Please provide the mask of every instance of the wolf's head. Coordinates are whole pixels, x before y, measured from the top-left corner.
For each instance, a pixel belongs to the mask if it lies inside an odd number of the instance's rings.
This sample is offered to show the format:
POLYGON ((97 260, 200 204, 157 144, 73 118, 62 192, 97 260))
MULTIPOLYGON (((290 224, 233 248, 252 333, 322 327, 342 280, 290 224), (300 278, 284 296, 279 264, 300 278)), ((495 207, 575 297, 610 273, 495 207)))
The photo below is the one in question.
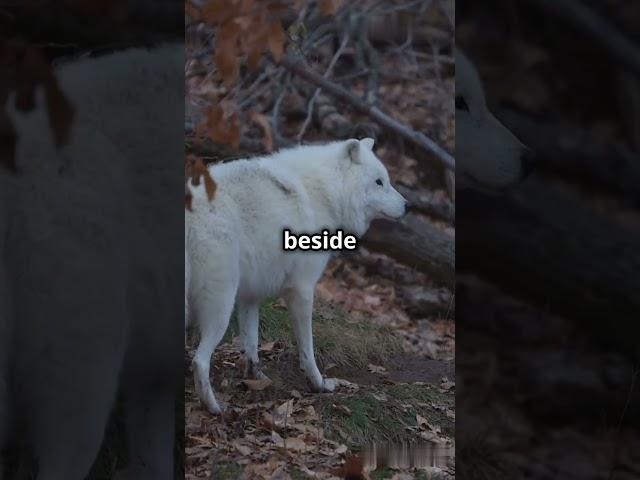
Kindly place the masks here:
POLYGON ((405 214, 407 201, 391 184, 387 170, 373 151, 374 139, 366 138, 361 140, 353 139, 345 141, 342 145, 343 164, 345 165, 344 176, 347 208, 344 214, 347 228, 351 228, 355 233, 362 235, 366 230, 373 219, 380 218, 399 219, 405 214))
POLYGON ((500 190, 514 185, 527 176, 533 166, 533 153, 493 116, 487 107, 480 79, 473 66, 460 50, 456 49, 455 57, 456 67, 456 94, 455 98, 456 120, 456 176, 458 187, 485 190, 500 190))

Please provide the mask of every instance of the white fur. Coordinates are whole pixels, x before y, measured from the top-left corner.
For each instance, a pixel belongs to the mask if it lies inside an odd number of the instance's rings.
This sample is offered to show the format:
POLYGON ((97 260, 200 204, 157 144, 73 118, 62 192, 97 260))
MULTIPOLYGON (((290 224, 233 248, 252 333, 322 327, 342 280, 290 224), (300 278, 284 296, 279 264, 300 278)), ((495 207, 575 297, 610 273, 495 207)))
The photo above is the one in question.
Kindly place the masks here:
POLYGON ((216 165, 210 171, 218 186, 215 198, 209 204, 202 186, 193 189, 193 212, 185 216, 185 241, 190 271, 185 267, 185 290, 190 312, 200 328, 201 340, 193 361, 194 381, 200 399, 211 413, 220 413, 223 407, 214 394, 209 378, 212 353, 225 333, 235 303, 237 309, 242 349, 246 357, 249 373, 262 379, 258 361, 258 314, 260 302, 268 296, 282 295, 288 306, 300 355, 300 366, 316 391, 333 391, 336 381, 322 377, 314 358, 311 318, 315 285, 322 273, 330 256, 327 252, 283 251, 283 231, 286 227, 296 233, 310 233, 340 229, 362 236, 375 217, 400 218, 405 212, 405 199, 391 186, 386 169, 373 152, 373 139, 355 139, 322 145, 306 146, 282 151, 271 156, 216 165), (376 179, 382 180, 383 186, 376 185, 376 179))
POLYGON ((469 108, 469 112, 456 107, 456 177, 459 188, 469 187, 484 190, 504 189, 519 182, 525 175, 522 159, 527 149, 517 138, 494 117, 487 107, 484 92, 478 74, 470 62, 460 50, 456 49, 455 57, 456 67, 456 99, 460 98, 464 100, 469 108))
POLYGON ((178 86, 182 84, 184 61, 182 44, 150 51, 138 49, 62 65, 57 73, 58 82, 77 110, 69 144, 59 150, 54 147, 41 90, 37 96, 37 108, 28 114, 16 112, 10 98, 8 111, 19 134, 17 157, 20 175, 0 170, 0 448, 20 433, 33 448, 38 465, 38 480, 85 479, 102 442, 106 424, 119 386, 124 393, 130 465, 118 478, 173 479, 174 394, 182 375, 183 347, 179 341, 181 326, 174 316, 179 305, 179 256, 163 250, 169 242, 180 252, 181 190, 183 143, 183 92, 178 86), (9 433, 8 418, 16 421, 9 433))

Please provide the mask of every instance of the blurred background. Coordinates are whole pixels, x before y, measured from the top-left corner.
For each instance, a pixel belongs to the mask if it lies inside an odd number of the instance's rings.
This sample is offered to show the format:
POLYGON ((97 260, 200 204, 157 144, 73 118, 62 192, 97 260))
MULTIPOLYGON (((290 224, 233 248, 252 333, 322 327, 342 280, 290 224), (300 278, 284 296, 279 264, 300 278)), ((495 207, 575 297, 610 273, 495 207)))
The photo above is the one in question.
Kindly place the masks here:
POLYGON ((456 273, 457 349, 457 398, 458 470, 459 478, 499 478, 628 479, 640 476, 640 394, 638 390, 638 345, 640 302, 640 209, 640 3, 620 0, 585 1, 497 0, 478 2, 459 0, 456 13, 456 40, 475 64, 485 84, 489 105, 496 116, 538 155, 535 173, 505 196, 491 196, 459 191, 457 201, 456 273))

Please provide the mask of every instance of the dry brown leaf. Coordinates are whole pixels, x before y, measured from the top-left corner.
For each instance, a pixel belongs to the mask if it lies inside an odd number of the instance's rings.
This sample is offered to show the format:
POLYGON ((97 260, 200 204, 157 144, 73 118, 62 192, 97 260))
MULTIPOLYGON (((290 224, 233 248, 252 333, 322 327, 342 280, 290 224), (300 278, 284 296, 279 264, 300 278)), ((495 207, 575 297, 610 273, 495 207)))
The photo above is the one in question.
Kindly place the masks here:
POLYGON ((320 0, 319 5, 321 12, 326 15, 334 15, 337 11, 339 7, 339 0, 320 0))
POLYGON ((265 342, 263 343, 262 343, 259 349, 259 350, 264 352, 268 352, 272 351, 274 347, 276 342, 265 342))
POLYGON ((346 445, 342 444, 336 448, 335 453, 339 455, 346 453, 348 451, 348 447, 346 445))
POLYGON ((226 104, 213 106, 206 112, 206 120, 208 132, 211 139, 216 142, 233 146, 235 148, 239 147, 241 133, 240 120, 240 115, 233 107, 226 104))
POLYGON ((239 2, 229 2, 226 0, 208 0, 201 9, 202 18, 209 24, 213 24, 225 22, 232 18, 236 17, 238 13, 239 2))
POLYGON ((225 85, 228 87, 232 85, 238 77, 239 71, 239 49, 238 42, 240 35, 241 29, 239 25, 232 21, 227 21, 221 27, 216 37, 214 60, 216 65, 225 85))
POLYGON ((358 391, 360 387, 356 384, 343 379, 340 379, 336 378, 335 380, 337 386, 341 386, 353 391, 358 391))
POLYGON ((269 32, 269 27, 259 18, 253 20, 254 21, 251 27, 251 35, 245 38, 243 44, 243 49, 247 56, 247 63, 250 70, 254 71, 258 68, 260 59, 268 42, 269 32))
POLYGON ((372 364, 368 364, 368 369, 370 372, 382 375, 388 375, 388 371, 385 367, 372 364))
POLYGON ((330 470, 331 473, 341 478, 347 478, 353 480, 370 480, 370 477, 364 468, 365 464, 364 457, 360 454, 354 454, 356 455, 349 456, 341 467, 337 469, 330 470))
POLYGON ((256 391, 260 391, 264 390, 272 385, 272 381, 268 379, 249 379, 241 381, 249 390, 256 391))
POLYGON ((243 445, 237 440, 236 440, 232 442, 232 444, 241 455, 245 456, 249 456, 251 453, 251 448, 245 445, 243 445))
POLYGON ((197 158, 194 165, 194 169, 193 184, 198 186, 201 178, 203 179, 208 200, 211 201, 215 194, 216 189, 216 185, 208 169, 201 158, 197 158))
POLYGON ((266 150, 269 152, 273 151, 274 145, 272 131, 270 123, 268 119, 264 114, 254 111, 250 113, 250 118, 252 122, 257 124, 261 128, 263 132, 263 137, 262 142, 266 150))
POLYGON ((338 404, 334 404, 333 407, 335 410, 339 411, 348 415, 350 415, 352 414, 352 410, 348 407, 346 405, 338 404))
POLYGON ((283 54, 284 50, 285 34, 282 25, 279 20, 271 24, 269 28, 268 41, 269 48, 275 60, 279 61, 283 54))
POLYGON ((418 414, 416 414, 416 422, 419 427, 425 426, 429 425, 427 419, 418 414))
POLYGON ((274 444, 278 447, 297 452, 303 452, 307 450, 307 444, 302 438, 298 437, 292 437, 284 438, 275 432, 274 431, 275 435, 272 434, 272 440, 274 444))
POLYGON ((290 416, 293 412, 295 399, 292 398, 284 403, 277 407, 276 412, 279 415, 283 417, 286 416, 290 416))

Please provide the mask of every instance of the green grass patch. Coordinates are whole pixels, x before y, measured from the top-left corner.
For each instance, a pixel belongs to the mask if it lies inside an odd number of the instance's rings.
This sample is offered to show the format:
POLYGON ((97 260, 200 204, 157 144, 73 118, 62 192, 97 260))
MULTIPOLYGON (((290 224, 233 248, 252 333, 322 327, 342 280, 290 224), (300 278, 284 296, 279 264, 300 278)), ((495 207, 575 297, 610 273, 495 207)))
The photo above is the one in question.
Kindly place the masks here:
POLYGON ((451 438, 454 432, 454 422, 442 411, 431 406, 432 402, 437 405, 452 406, 454 401, 453 395, 448 396, 440 394, 431 387, 426 385, 405 384, 407 385, 379 385, 374 390, 349 394, 335 395, 329 398, 319 398, 319 411, 328 435, 336 440, 344 442, 351 448, 356 449, 372 442, 398 442, 416 440, 415 433, 406 428, 416 426, 416 413, 428 419, 432 424, 441 426, 443 434, 451 438))
MULTIPOLYGON (((339 366, 346 366, 364 369, 370 363, 383 362, 396 353, 400 352, 400 340, 392 329, 378 326, 366 321, 350 321, 348 314, 338 307, 316 302, 313 315, 314 341, 317 361, 322 365, 333 363, 339 366)), ((267 301, 261 306, 260 321, 261 341, 266 342, 277 342, 294 347, 295 343, 291 322, 287 310, 279 306, 273 301, 267 301)), ((229 341, 238 334, 237 322, 234 313, 224 341, 229 341)))
POLYGON ((422 410, 417 412, 433 424, 441 427, 443 433, 450 438, 453 438, 455 431, 455 421, 438 410, 428 407, 424 407, 423 404, 442 406, 455 411, 455 398, 454 394, 441 392, 435 387, 428 385, 404 384, 390 385, 387 393, 400 401, 416 406, 422 410))
POLYGON ((235 462, 219 462, 214 465, 210 478, 218 480, 237 480, 240 476, 242 474, 243 468, 242 466, 235 462))

